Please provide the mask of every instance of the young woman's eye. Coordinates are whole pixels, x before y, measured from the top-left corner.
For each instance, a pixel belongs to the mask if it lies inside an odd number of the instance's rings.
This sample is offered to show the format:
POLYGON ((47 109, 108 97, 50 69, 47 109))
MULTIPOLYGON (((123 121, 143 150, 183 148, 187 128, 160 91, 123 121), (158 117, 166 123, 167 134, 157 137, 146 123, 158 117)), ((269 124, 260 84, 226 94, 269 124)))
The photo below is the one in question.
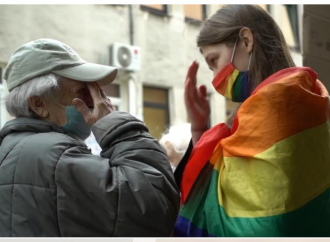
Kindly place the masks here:
POLYGON ((211 60, 212 65, 215 66, 217 65, 217 62, 218 58, 215 58, 211 60))

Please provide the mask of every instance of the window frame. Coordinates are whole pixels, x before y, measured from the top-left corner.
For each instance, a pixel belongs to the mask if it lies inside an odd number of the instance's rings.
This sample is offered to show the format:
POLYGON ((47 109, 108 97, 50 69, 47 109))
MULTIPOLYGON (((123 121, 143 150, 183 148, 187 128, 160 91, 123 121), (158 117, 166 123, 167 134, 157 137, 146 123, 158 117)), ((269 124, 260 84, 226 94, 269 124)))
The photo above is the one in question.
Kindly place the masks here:
POLYGON ((157 87, 149 85, 142 85, 144 86, 142 88, 144 93, 144 88, 149 88, 159 90, 166 91, 166 104, 156 103, 145 101, 142 93, 143 103, 143 110, 145 107, 150 108, 154 108, 164 110, 167 115, 166 116, 166 125, 165 130, 167 130, 170 126, 171 125, 170 120, 170 107, 169 103, 170 99, 169 97, 170 89, 165 87, 161 87, 157 86, 157 87))
MULTIPOLYGON (((301 55, 302 47, 302 43, 301 45, 302 37, 302 31, 301 18, 302 14, 300 9, 299 4, 294 4, 297 5, 297 19, 298 27, 297 25, 298 31, 298 39, 299 43, 295 43, 295 45, 293 45, 287 44, 290 51, 292 51, 296 53, 300 53, 301 55)), ((291 28, 292 34, 293 37, 295 42, 295 34, 293 29, 292 28, 290 19, 288 11, 286 9, 286 5, 289 5, 287 4, 280 4, 276 5, 272 4, 267 4, 267 9, 268 13, 272 16, 277 23, 277 24, 281 25, 278 23, 278 19, 275 19, 275 11, 278 11, 276 7, 280 7, 278 6, 284 7, 285 10, 288 15, 290 28, 291 28)), ((283 33, 282 29, 281 30, 283 33)))
POLYGON ((207 17, 208 15, 208 9, 206 4, 198 4, 202 6, 202 20, 195 19, 190 17, 187 17, 184 11, 185 22, 191 24, 198 26, 200 26, 207 17))
POLYGON ((169 16, 168 5, 166 4, 162 4, 164 9, 162 10, 157 9, 150 7, 146 5, 142 5, 141 3, 140 8, 142 11, 146 11, 151 13, 155 15, 162 16, 169 16))
POLYGON ((289 49, 295 52, 301 53, 301 36, 300 32, 302 31, 299 22, 299 16, 300 12, 299 9, 299 5, 297 4, 283 4, 283 5, 285 8, 288 15, 290 25, 292 33, 294 39, 295 45, 289 45, 289 49), (296 34, 292 26, 291 19, 289 15, 289 12, 287 8, 287 5, 296 5, 296 15, 297 13, 296 20, 297 28, 297 32, 296 34))
POLYGON ((121 97, 115 97, 106 95, 111 101, 112 104, 119 107, 117 111, 122 111, 127 112, 127 95, 125 95, 127 92, 127 86, 125 82, 120 82, 116 80, 111 84, 120 86, 119 87, 119 96, 121 97))

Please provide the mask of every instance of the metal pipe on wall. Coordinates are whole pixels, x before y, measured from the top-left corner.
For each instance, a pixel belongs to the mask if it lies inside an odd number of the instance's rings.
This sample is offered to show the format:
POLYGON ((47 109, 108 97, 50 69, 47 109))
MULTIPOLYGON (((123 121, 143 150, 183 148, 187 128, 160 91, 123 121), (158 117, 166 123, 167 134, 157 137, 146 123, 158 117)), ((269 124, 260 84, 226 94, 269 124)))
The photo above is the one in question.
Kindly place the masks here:
POLYGON ((133 6, 131 3, 129 6, 129 28, 130 44, 133 45, 134 45, 134 19, 133 10, 133 6))

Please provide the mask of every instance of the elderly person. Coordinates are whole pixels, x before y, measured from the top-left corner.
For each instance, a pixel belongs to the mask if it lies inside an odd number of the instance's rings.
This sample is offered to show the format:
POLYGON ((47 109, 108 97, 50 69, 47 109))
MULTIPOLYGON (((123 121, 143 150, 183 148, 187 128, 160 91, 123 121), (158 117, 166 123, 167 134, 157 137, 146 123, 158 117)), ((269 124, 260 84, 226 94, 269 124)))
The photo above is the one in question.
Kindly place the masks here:
POLYGON ((189 146, 189 142, 190 142, 192 136, 191 133, 191 125, 188 123, 183 123, 172 126, 166 134, 165 132, 159 142, 164 148, 166 150, 172 169, 175 170, 178 165, 186 152, 189 146))
POLYGON ((6 107, 9 113, 16 118, 6 123, 0 133, 0 236, 41 236, 45 237, 52 236, 169 236, 174 226, 179 208, 179 192, 174 180, 169 161, 164 150, 150 134, 143 122, 126 113, 115 111, 110 101, 106 97, 100 86, 109 84, 115 79, 117 72, 115 68, 86 62, 66 44, 50 39, 40 39, 23 45, 11 56, 4 76, 10 92, 6 100, 6 107), (93 156, 83 141, 90 135, 91 129, 102 149, 101 156, 93 156))

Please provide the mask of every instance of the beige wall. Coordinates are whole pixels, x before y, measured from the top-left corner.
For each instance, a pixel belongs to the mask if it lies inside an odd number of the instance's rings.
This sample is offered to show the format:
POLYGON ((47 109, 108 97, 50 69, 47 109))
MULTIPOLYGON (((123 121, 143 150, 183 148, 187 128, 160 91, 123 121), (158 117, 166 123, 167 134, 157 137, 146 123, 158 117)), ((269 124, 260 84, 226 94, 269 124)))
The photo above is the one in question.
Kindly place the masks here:
MULTIPOLYGON (((170 104, 170 120, 172 125, 186 122, 186 113, 183 100, 184 82, 186 71, 191 62, 195 59, 201 63, 198 75, 199 83, 206 85, 211 96, 212 124, 223 122, 226 116, 226 103, 224 98, 215 92, 211 84, 212 74, 208 69, 195 43, 199 28, 200 27, 184 22, 184 5, 169 5, 169 16, 158 16, 140 9, 140 5, 133 5, 133 12, 135 23, 135 33, 134 44, 141 47, 142 59, 141 71, 132 75, 133 84, 128 85, 129 74, 121 71, 117 83, 123 83, 126 91, 126 102, 123 106, 127 111, 131 111, 142 120, 143 113, 142 86, 146 85, 170 88, 169 96, 170 104), (130 107, 129 102, 134 104, 134 111, 130 107)), ((0 64, 5 65, 11 54, 17 47, 29 41, 40 38, 53 38, 64 42, 71 46, 87 61, 103 64, 109 64, 109 46, 114 42, 129 43, 129 15, 128 6, 108 5, 2 5, 0 9, 0 64)), ((221 5, 208 5, 209 14, 215 13, 221 5)), ((281 21, 280 7, 275 7, 275 20, 281 21)), ((296 63, 300 66, 301 58, 300 53, 293 53, 296 63)), ((280 26, 286 27, 279 22, 280 26)))
MULTIPOLYGON (((2 5, 0 9, 0 62, 5 64, 14 50, 21 45, 29 41, 40 38, 53 38, 65 42, 78 52, 85 60, 102 64, 108 64, 109 54, 109 46, 114 42, 129 43, 129 15, 127 6, 92 5, 2 5)), ((183 100, 183 86, 187 68, 194 59, 200 60, 201 66, 198 75, 200 83, 206 84, 210 93, 212 93, 212 118, 215 123, 224 121, 225 115, 225 99, 215 93, 211 84, 212 74, 206 66, 195 44, 196 36, 200 27, 186 24, 184 18, 183 5, 171 5, 169 9, 170 17, 158 16, 141 10, 139 5, 134 5, 133 9, 135 21, 135 45, 141 46, 142 60, 141 71, 134 74, 136 97, 133 101, 136 105, 136 114, 139 118, 143 118, 142 86, 147 85, 170 88, 171 125, 187 121, 183 100)), ((122 72, 118 81, 127 84, 129 76, 122 72)), ((127 98, 134 96, 129 93, 127 98)))

